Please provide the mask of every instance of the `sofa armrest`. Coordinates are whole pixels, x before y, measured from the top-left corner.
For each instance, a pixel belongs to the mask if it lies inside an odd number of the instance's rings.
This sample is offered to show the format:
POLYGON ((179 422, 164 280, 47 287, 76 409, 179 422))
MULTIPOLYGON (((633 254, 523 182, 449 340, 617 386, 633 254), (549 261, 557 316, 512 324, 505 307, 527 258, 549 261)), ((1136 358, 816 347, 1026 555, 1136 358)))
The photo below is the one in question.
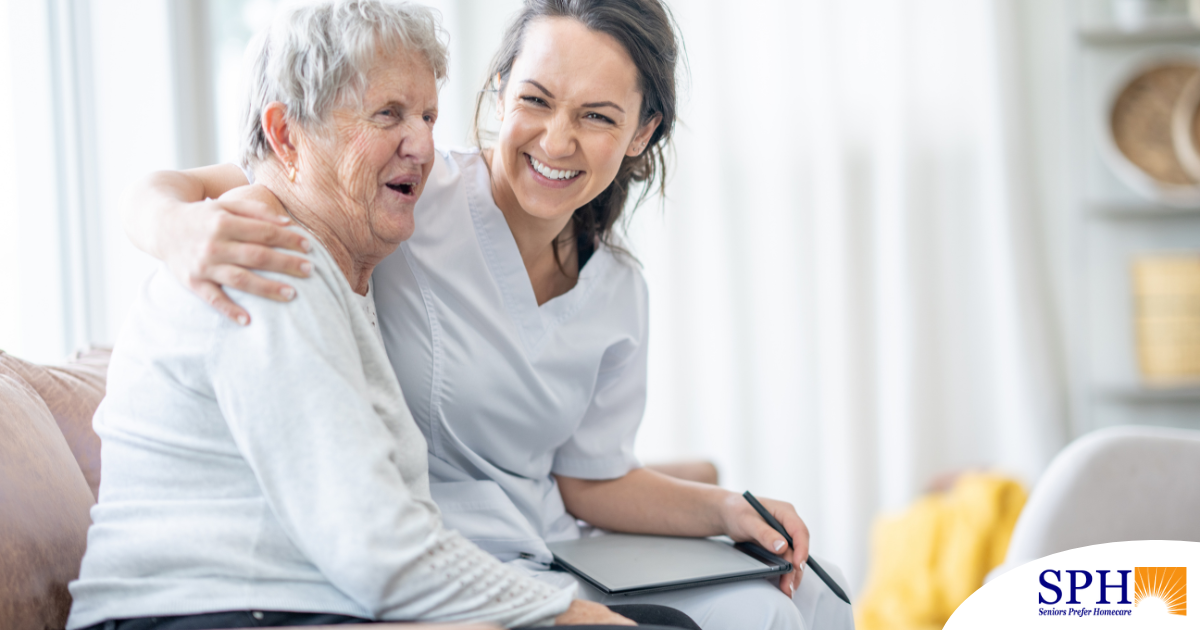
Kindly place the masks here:
POLYGON ((645 468, 679 479, 715 485, 719 483, 719 475, 718 470, 712 462, 701 460, 694 460, 646 465, 645 468))

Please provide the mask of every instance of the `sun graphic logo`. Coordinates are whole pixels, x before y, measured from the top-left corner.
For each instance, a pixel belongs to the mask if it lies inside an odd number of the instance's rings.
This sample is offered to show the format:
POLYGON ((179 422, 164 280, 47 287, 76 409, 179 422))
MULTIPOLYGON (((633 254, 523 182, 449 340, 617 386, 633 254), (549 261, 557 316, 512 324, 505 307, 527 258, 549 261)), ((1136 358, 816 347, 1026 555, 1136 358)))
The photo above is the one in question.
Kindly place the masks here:
POLYGON ((1135 583, 1134 604, 1139 613, 1149 612, 1187 616, 1187 567, 1135 567, 1135 583))

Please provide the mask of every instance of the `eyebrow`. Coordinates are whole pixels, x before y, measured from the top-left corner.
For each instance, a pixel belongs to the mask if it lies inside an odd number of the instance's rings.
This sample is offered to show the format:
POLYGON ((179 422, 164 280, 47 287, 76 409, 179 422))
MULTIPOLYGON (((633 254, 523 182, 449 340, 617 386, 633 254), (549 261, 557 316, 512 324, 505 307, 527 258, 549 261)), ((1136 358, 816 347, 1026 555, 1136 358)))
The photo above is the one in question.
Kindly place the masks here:
MULTIPOLYGON (((581 106, 588 108, 611 107, 616 109, 622 113, 626 113, 624 109, 612 101, 605 101, 601 102, 586 103, 581 106)), ((522 80, 522 83, 526 83, 534 86, 550 98, 556 98, 545 86, 534 80, 530 79, 522 80)))
POLYGON ((615 103, 608 101, 603 101, 605 102, 587 103, 583 104, 583 107, 588 108, 611 107, 616 109, 622 113, 625 113, 625 110, 615 103))
POLYGON ((364 107, 370 107, 372 115, 383 109, 390 109, 397 110, 397 113, 403 114, 413 108, 403 102, 393 98, 388 98, 386 101, 372 105, 368 103, 364 103, 364 107))

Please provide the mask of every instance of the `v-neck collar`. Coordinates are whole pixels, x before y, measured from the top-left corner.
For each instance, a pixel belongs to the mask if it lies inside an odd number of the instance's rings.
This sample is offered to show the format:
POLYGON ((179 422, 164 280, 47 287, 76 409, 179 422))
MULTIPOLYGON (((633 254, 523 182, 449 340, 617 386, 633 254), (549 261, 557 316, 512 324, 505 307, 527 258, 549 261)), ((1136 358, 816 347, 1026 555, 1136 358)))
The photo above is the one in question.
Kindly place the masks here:
POLYGON ((531 355, 537 355, 554 329, 573 315, 595 286, 594 279, 602 276, 611 260, 611 253, 603 246, 598 247, 580 272, 575 286, 566 292, 538 306, 533 287, 513 235, 502 212, 496 204, 491 193, 490 176, 482 155, 477 152, 467 156, 462 165, 464 181, 466 185, 469 209, 482 252, 508 313, 519 332, 527 352, 531 355))

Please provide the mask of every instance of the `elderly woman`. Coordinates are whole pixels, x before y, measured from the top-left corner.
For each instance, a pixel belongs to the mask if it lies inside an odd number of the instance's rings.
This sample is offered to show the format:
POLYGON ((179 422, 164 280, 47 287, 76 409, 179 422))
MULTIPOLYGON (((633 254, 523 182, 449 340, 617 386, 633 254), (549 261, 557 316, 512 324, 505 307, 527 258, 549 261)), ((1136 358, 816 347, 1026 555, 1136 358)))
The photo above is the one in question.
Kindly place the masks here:
POLYGON ((261 185, 278 198, 307 243, 311 276, 294 287, 305 299, 284 304, 241 295, 257 324, 247 328, 227 321, 162 271, 149 279, 115 347, 106 398, 94 421, 103 442, 104 475, 79 579, 73 583, 69 628, 199 628, 321 624, 385 620, 484 621, 513 626, 576 622, 633 624, 596 603, 572 602, 573 590, 552 587, 500 562, 442 525, 428 483, 426 444, 408 409, 378 333, 370 281, 373 267, 413 233, 413 208, 434 159, 431 130, 437 111, 437 81, 446 75, 446 54, 428 10, 372 0, 326 2, 291 12, 264 40, 252 77, 245 155, 261 185))

